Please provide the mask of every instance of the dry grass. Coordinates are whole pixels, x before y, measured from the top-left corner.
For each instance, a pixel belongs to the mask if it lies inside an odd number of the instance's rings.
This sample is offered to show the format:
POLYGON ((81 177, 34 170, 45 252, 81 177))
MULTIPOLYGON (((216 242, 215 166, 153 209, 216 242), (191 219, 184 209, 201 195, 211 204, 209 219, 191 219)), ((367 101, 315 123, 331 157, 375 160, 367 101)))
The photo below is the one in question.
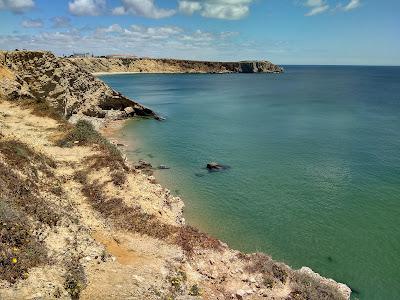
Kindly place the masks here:
POLYGON ((61 123, 65 126, 70 127, 69 123, 67 121, 63 116, 63 112, 61 109, 57 110, 57 109, 49 105, 48 103, 43 100, 35 99, 23 99, 18 102, 23 108, 26 108, 31 109, 32 113, 33 114, 40 117, 48 117, 57 121, 61 123))
POLYGON ((17 280, 27 278, 29 269, 42 264, 47 263, 47 252, 45 246, 37 240, 33 233, 33 226, 29 223, 27 215, 15 208, 7 201, 0 199, 0 279, 6 280, 14 284, 17 280))
POLYGON ((264 285, 269 288, 273 288, 277 284, 281 284, 279 283, 285 284, 289 276, 290 269, 286 265, 278 263, 274 261, 268 256, 264 254, 258 253, 246 257, 245 259, 249 262, 248 263, 245 269, 251 273, 261 273, 263 277, 264 285))
POLYGON ((21 142, 14 140, 10 140, 0 139, 0 152, 4 157, 9 167, 14 168, 20 170, 25 173, 31 178, 38 179, 38 170, 44 173, 48 176, 53 176, 52 169, 56 168, 56 164, 53 160, 42 154, 35 151, 27 145, 21 142))
POLYGON ((175 238, 175 243, 181 247, 189 256, 198 248, 203 249, 207 249, 222 250, 222 245, 220 241, 206 234, 201 232, 197 229, 191 226, 187 225, 179 228, 178 234, 175 238))
POLYGON ((123 186, 126 182, 127 179, 126 172, 120 170, 116 170, 118 171, 115 171, 110 174, 112 181, 115 186, 119 186, 119 187, 123 186))
POLYGON ((219 240, 213 238, 204 233, 199 232, 198 230, 190 226, 184 226, 182 227, 166 224, 157 219, 155 216, 142 212, 139 207, 128 207, 121 198, 107 198, 103 190, 106 183, 102 184, 97 182, 89 183, 87 177, 87 173, 79 171, 75 174, 74 179, 83 185, 82 191, 94 209, 101 213, 103 217, 112 221, 116 227, 142 234, 166 241, 166 242, 180 246, 187 254, 191 255, 196 248, 221 250, 222 246, 219 240))
POLYGON ((118 148, 110 142, 98 132, 94 128, 88 121, 79 120, 75 126, 68 131, 66 135, 56 142, 57 145, 61 147, 70 147, 74 145, 93 146, 97 147, 101 152, 100 154, 92 156, 87 159, 86 163, 89 164, 91 169, 97 170, 108 167, 112 170, 128 169, 124 161, 122 154, 118 148))
POLYGON ((268 256, 261 253, 254 254, 241 257, 247 261, 246 271, 253 273, 261 273, 264 281, 264 285, 269 288, 273 288, 276 284, 280 283, 284 284, 289 280, 292 291, 288 299, 293 300, 312 300, 316 299, 321 300, 344 300, 344 297, 333 287, 321 283, 314 278, 306 274, 297 272, 290 269, 285 265, 274 261, 268 256))
POLYGON ((335 287, 320 283, 313 278, 306 274, 297 272, 294 272, 291 283, 292 288, 291 299, 300 300, 316 299, 321 300, 344 300, 346 299, 335 287))
POLYGON ((0 161, 0 169, 8 171, 0 173, 0 196, 8 202, 17 207, 35 220, 50 226, 55 226, 60 219, 60 215, 56 211, 55 207, 42 198, 39 191, 40 187, 39 179, 41 178, 39 172, 43 173, 44 179, 55 181, 53 170, 56 167, 55 162, 44 155, 37 152, 23 143, 17 141, 4 139, 0 141, 0 153, 6 163, 0 161))

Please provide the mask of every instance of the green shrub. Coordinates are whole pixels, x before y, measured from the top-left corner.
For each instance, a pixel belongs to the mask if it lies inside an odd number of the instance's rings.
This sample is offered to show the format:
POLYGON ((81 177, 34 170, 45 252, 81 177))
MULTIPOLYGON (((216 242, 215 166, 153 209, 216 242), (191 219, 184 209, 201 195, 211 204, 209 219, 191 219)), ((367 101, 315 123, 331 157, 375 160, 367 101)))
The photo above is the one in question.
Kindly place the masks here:
POLYGON ((197 284, 195 284, 190 288, 189 295, 194 296, 200 296, 201 294, 200 289, 197 284))
POLYGON ((79 120, 75 125, 66 135, 65 137, 57 142, 57 145, 61 147, 69 147, 73 146, 74 142, 79 142, 80 145, 90 145, 94 143, 105 143, 104 139, 94 128, 92 124, 83 120, 79 120))
POLYGON ((96 170, 107 167, 114 170, 121 169, 121 168, 127 170, 122 154, 118 148, 99 133, 95 129, 92 124, 84 120, 79 120, 76 124, 63 138, 56 142, 56 145, 62 147, 71 147, 76 144, 77 145, 91 146, 96 145, 102 150, 102 153, 88 158, 87 162, 91 164, 91 168, 96 170))

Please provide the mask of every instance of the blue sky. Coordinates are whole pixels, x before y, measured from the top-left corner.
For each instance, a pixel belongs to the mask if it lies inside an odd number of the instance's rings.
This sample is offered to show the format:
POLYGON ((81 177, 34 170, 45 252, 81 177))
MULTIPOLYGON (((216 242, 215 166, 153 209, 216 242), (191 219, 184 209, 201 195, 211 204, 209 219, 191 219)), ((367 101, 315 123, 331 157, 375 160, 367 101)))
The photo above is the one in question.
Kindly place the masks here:
POLYGON ((0 49, 11 49, 18 48, 50 50, 60 55, 75 52, 92 52, 96 55, 110 54, 114 53, 156 57, 171 57, 192 59, 227 60, 267 59, 280 64, 327 64, 400 65, 400 0, 167 0, 0 0, 0 49))

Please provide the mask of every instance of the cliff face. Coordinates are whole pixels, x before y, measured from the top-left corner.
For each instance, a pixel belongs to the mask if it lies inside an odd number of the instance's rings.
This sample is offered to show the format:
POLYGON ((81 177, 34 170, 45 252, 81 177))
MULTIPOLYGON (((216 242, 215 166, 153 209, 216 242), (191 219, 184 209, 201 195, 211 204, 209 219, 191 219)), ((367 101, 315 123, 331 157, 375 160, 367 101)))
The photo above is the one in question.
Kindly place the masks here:
POLYGON ((91 73, 123 72, 164 73, 279 73, 284 72, 282 68, 267 61, 228 62, 217 62, 195 61, 186 60, 166 59, 132 58, 69 58, 68 60, 81 67, 91 73))
POLYGON ((0 52, 0 93, 7 99, 29 98, 45 102, 68 118, 75 114, 82 114, 88 116, 102 118, 106 117, 115 118, 126 118, 134 115, 145 116, 156 116, 151 110, 125 97, 121 94, 115 91, 83 69, 66 59, 59 59, 49 52, 15 51, 0 52))

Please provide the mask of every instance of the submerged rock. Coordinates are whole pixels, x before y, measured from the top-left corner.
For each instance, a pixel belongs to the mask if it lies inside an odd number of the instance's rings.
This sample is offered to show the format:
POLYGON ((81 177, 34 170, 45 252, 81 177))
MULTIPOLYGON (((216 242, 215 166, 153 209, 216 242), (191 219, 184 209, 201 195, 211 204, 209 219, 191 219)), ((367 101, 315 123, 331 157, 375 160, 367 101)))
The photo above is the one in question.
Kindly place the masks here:
POLYGON ((219 170, 224 168, 219 164, 216 162, 209 162, 211 163, 207 163, 207 169, 210 170, 219 170))
POLYGON ((220 163, 214 162, 210 162, 209 164, 208 162, 206 168, 210 171, 219 171, 227 169, 229 169, 229 166, 218 164, 220 163))

